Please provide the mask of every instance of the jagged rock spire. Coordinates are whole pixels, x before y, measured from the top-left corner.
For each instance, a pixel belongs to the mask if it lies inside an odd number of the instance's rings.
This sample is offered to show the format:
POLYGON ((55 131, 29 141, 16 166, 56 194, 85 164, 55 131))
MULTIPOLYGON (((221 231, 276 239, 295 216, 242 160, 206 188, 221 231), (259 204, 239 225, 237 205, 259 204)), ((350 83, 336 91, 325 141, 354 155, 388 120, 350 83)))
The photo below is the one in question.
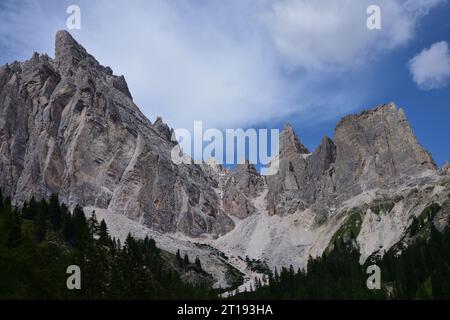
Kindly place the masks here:
POLYGON ((160 119, 153 125, 131 100, 124 78, 115 76, 110 68, 102 66, 67 31, 58 31, 55 41, 55 60, 36 54, 28 61, 0 69, 0 96, 5 98, 0 100, 0 145, 2 149, 0 160, 0 188, 15 201, 19 203, 32 197, 45 198, 55 192, 69 206, 92 206, 121 214, 162 232, 174 232, 179 231, 191 236, 197 236, 208 233, 218 236, 230 230, 235 224, 221 209, 214 189, 216 184, 200 167, 174 163, 171 158, 173 147, 168 128, 160 119))
POLYGON ((310 153, 308 149, 301 143, 299 139, 295 133, 291 123, 286 123, 280 135, 280 144, 279 148, 280 152, 280 155, 293 152, 301 154, 306 154, 310 153))
POLYGON ((171 140, 172 135, 172 131, 170 127, 166 124, 160 116, 158 116, 156 120, 153 125, 153 126, 157 132, 158 132, 169 141, 171 140))
POLYGON ((71 67, 75 66, 82 60, 89 56, 85 48, 80 45, 70 34, 70 33, 64 30, 61 30, 56 33, 55 42, 55 61, 56 67, 64 73, 68 72, 71 67))
POLYGON ((336 147, 333 141, 327 136, 323 136, 321 143, 311 156, 311 160, 309 164, 308 168, 311 174, 316 173, 320 173, 326 170, 328 170, 331 165, 335 162, 336 156, 336 147))
POLYGON ((440 173, 446 175, 450 175, 450 164, 448 160, 447 159, 445 163, 442 167, 440 171, 440 173))
POLYGON ((124 76, 114 76, 111 68, 102 66, 93 56, 88 53, 86 49, 77 42, 70 34, 70 33, 64 30, 61 30, 56 33, 55 40, 55 65, 62 77, 72 76, 76 73, 79 65, 83 64, 87 73, 91 74, 95 77, 101 77, 107 79, 106 81, 110 82, 113 87, 124 94, 132 100, 132 96, 130 92, 124 76))

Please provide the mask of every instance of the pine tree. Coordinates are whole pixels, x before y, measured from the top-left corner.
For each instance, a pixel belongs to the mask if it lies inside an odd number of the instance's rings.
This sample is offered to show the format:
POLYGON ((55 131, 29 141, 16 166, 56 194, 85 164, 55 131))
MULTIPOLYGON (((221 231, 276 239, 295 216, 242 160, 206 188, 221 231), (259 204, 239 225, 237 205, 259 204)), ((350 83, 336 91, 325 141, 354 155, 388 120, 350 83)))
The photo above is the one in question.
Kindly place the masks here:
POLYGON ((187 268, 190 263, 189 260, 189 256, 188 258, 187 252, 184 256, 183 263, 184 268, 187 268))
POLYGON ((90 236, 88 224, 83 210, 80 206, 76 206, 73 214, 72 219, 74 230, 74 245, 80 252, 84 252, 86 248, 89 237, 90 236))
POLYGON ((41 242, 45 240, 48 228, 48 222, 46 218, 46 212, 43 211, 38 209, 38 211, 35 218, 35 227, 36 225, 35 232, 35 237, 37 242, 41 242))
POLYGON ((37 204, 34 197, 32 197, 27 205, 27 206, 22 209, 22 217, 25 219, 31 220, 35 220, 35 219, 37 215, 38 207, 37 209, 37 204))
POLYGON ((183 268, 183 258, 182 260, 179 248, 176 253, 176 259, 178 263, 178 266, 181 268, 183 268))
POLYGON ((198 256, 197 256, 195 260, 195 264, 198 268, 199 269, 201 270, 202 269, 201 262, 198 256))
POLYGON ((58 195, 56 194, 52 194, 49 201, 49 207, 48 205, 50 220, 53 230, 59 230, 62 222, 61 211, 59 203, 58 195))
MULTIPOLYGON (((100 222, 98 237, 91 237, 95 218, 87 220, 81 207, 76 207, 72 216, 66 207, 54 201, 49 205, 45 200, 35 203, 36 210, 35 221, 23 218, 18 210, 13 209, 9 200, 2 198, 0 204, 0 299, 61 299, 138 298, 143 299, 160 298, 200 298, 211 297, 209 289, 184 284, 175 270, 160 257, 160 252, 154 240, 147 237, 143 241, 136 239, 129 234, 122 248, 119 240, 110 240, 105 221, 100 222), (78 264, 83 271, 82 282, 82 290, 71 291, 66 289, 65 284, 67 277, 65 270, 69 264, 78 264), (55 216, 51 212, 61 212, 60 229, 51 230, 59 225, 51 222, 55 216), (112 244, 107 247, 101 244, 107 240, 112 244), (39 240, 34 236, 40 233, 39 240)), ((23 213, 30 214, 29 206, 21 209, 23 213)))
POLYGON ((416 235, 419 230, 420 226, 420 223, 418 219, 414 215, 410 228, 410 232, 411 236, 412 236, 416 235))
POLYGON ((75 241, 75 229, 73 220, 70 212, 68 211, 64 212, 63 210, 62 217, 62 231, 64 239, 68 244, 73 245, 74 245, 75 241))
POLYGON ((277 268, 275 267, 274 275, 274 279, 273 279, 276 285, 277 284, 278 284, 280 280, 280 279, 277 268))
POLYGON ((103 218, 100 223, 99 230, 99 240, 102 245, 108 245, 110 242, 107 226, 103 218))
POLYGON ((91 216, 89 217, 87 221, 88 223, 89 232, 91 236, 99 236, 100 226, 97 219, 95 212, 96 211, 93 211, 91 216))
POLYGON ((149 252, 155 255, 158 254, 158 248, 157 248, 155 240, 152 238, 151 237, 148 241, 148 248, 149 252))
POLYGON ((12 210, 10 206, 5 208, 7 209, 4 225, 5 223, 6 230, 6 245, 10 248, 14 248, 18 247, 21 243, 21 224, 20 217, 16 209, 12 210))

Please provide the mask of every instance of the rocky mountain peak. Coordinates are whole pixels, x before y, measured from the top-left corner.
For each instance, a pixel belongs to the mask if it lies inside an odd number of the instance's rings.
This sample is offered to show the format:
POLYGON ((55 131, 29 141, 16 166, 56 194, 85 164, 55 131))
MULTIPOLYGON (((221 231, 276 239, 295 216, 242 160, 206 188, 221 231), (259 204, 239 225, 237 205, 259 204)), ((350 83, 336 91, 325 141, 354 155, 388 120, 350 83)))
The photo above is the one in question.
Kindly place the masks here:
POLYGON ((235 184, 236 188, 250 197, 254 197, 261 191, 264 186, 264 179, 258 172, 253 164, 246 160, 244 164, 238 164, 236 167, 236 171, 234 174, 235 180, 235 184))
MULTIPOLYGON (((170 127, 159 117, 153 124, 144 116, 133 102, 124 78, 115 76, 110 68, 102 66, 64 30, 56 34, 56 55, 54 60, 44 55, 34 54, 30 61, 10 63, 0 69, 0 189, 16 203, 35 197, 48 197, 53 193, 58 193, 60 200, 70 206, 80 205, 113 218, 128 219, 139 225, 162 234, 179 232, 191 237, 217 237, 238 232, 246 236, 251 234, 252 228, 264 228, 256 232, 254 244, 264 243, 260 235, 275 236, 272 244, 276 251, 292 257, 301 254, 297 249, 309 246, 300 235, 316 225, 327 223, 332 227, 339 222, 328 220, 351 199, 375 190, 389 191, 419 175, 427 179, 426 173, 438 174, 431 156, 420 146, 402 110, 390 103, 342 119, 336 127, 333 139, 326 136, 312 153, 301 143, 290 124, 285 125, 280 137, 279 171, 275 174, 263 178, 249 161, 237 166, 235 171, 213 163, 199 165, 174 163, 171 159, 172 144, 170 127), (298 241, 292 254, 287 254, 280 244, 295 244, 291 240, 298 241), (235 219, 249 218, 246 222, 234 224, 235 219), (266 217, 266 213, 280 217, 266 217), (280 225, 273 225, 273 221, 280 221, 280 225)), ((250 242, 237 240, 237 247, 250 242)), ((450 172, 447 164, 441 172, 450 172)), ((271 248, 261 247, 262 253, 271 248)))
MULTIPOLYGON (((92 86, 98 82, 106 83, 122 93, 130 99, 132 100, 132 97, 125 79, 123 76, 114 76, 111 68, 107 66, 102 66, 93 56, 89 54, 85 48, 81 45, 65 30, 61 30, 56 33, 55 40, 55 57, 54 64, 62 78, 70 77, 68 78, 75 77, 77 81, 85 82, 85 89, 92 86)), ((73 83, 73 78, 69 82, 73 83)))
POLYGON ((450 175, 450 164, 448 160, 447 159, 445 163, 442 167, 440 171, 441 174, 446 175, 450 175))
POLYGON ((227 180, 223 187, 223 206, 225 211, 229 214, 237 217, 241 219, 245 218, 255 213, 256 209, 251 200, 255 198, 263 189, 265 185, 265 180, 258 172, 253 164, 252 164, 247 160, 242 164, 238 164, 235 171, 231 171, 227 172, 227 180))
POLYGON ((108 211, 111 215, 120 214, 154 229, 164 232, 180 231, 192 236, 197 236, 206 232, 215 235, 223 234, 233 228, 233 222, 221 209, 214 189, 217 184, 199 166, 175 165, 171 160, 172 143, 168 126, 160 119, 152 125, 133 102, 124 78, 113 75, 111 68, 103 66, 65 31, 59 31, 55 38, 55 60, 35 53, 30 60, 5 67, 0 70, 0 187, 16 204, 31 198, 46 198, 57 192, 60 200, 70 206, 79 205, 108 211))
POLYGON ((291 124, 287 123, 284 127, 280 135, 280 144, 279 148, 280 152, 280 156, 294 152, 300 154, 310 154, 309 150, 301 143, 294 130, 291 124))
POLYGON ((161 134, 163 137, 169 141, 171 140, 173 131, 163 120, 159 115, 156 120, 153 125, 153 126, 157 132, 161 134))
MULTIPOLYGON (((299 142, 291 126, 287 125, 280 136, 280 164, 278 173, 267 178, 269 188, 268 199, 268 208, 274 213, 293 212, 306 206, 334 206, 362 192, 378 188, 383 189, 395 187, 411 178, 430 173, 436 173, 437 167, 429 153, 420 146, 406 118, 404 111, 393 103, 388 103, 363 112, 345 117, 338 123, 335 130, 334 141, 327 137, 323 138, 318 148, 311 154, 299 142)), ((322 208, 317 211, 327 211, 322 208)))
POLYGON ((57 67, 63 71, 67 72, 71 66, 75 66, 82 60, 90 56, 87 52, 85 48, 78 43, 70 34, 70 33, 64 30, 61 30, 56 33, 55 42, 55 62, 57 67))
POLYGON ((329 169, 330 166, 335 162, 336 158, 336 147, 332 139, 326 136, 323 136, 321 143, 313 153, 311 157, 310 165, 308 167, 311 172, 322 172, 329 169))
POLYGON ((365 190, 377 187, 383 188, 396 185, 409 177, 416 176, 429 170, 433 171, 437 170, 436 165, 428 152, 422 148, 412 130, 402 109, 396 107, 394 103, 389 103, 342 119, 338 124, 335 130, 334 142, 336 146, 337 154, 335 167, 337 190, 348 190, 353 195, 365 190))

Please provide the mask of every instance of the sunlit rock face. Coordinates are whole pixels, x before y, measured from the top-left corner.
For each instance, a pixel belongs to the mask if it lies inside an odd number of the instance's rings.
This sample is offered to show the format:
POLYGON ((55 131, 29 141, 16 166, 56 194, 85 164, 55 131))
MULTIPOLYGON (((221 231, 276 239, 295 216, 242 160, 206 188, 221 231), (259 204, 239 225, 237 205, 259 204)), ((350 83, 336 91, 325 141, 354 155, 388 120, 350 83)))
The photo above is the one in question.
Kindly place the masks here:
POLYGON ((290 126, 286 126, 281 134, 280 145, 280 169, 278 174, 267 178, 269 187, 268 202, 268 209, 274 214, 280 214, 291 213, 311 206, 316 208, 318 212, 326 211, 328 206, 337 206, 344 201, 363 192, 377 188, 391 188, 402 184, 410 178, 431 172, 435 172, 437 168, 429 153, 422 148, 415 137, 402 109, 398 109, 395 105, 391 103, 354 115, 343 118, 338 124, 335 130, 334 141, 325 136, 318 148, 312 154, 301 144, 290 126))
POLYGON ((173 165, 169 154, 174 145, 170 140, 170 129, 159 119, 153 124, 143 115, 133 101, 124 78, 113 74, 110 68, 102 66, 64 30, 56 34, 55 60, 37 53, 28 61, 21 63, 16 62, 2 67, 0 73, 0 188, 18 202, 34 197, 47 197, 52 193, 58 193, 61 200, 70 205, 77 204, 107 209, 115 213, 121 213, 150 227, 163 232, 181 231, 193 237, 206 233, 217 236, 233 229, 233 222, 220 208, 217 194, 214 189, 215 181, 205 174, 198 165, 173 165))
MULTIPOLYGON (((391 103, 342 119, 337 125, 333 138, 324 137, 315 151, 308 151, 290 125, 286 125, 280 135, 279 169, 276 174, 264 177, 248 162, 238 165, 232 170, 217 164, 176 164, 171 161, 171 152, 175 144, 171 140, 173 130, 159 118, 152 124, 138 109, 123 77, 114 75, 110 68, 102 66, 66 32, 57 32, 55 59, 37 53, 28 61, 9 64, 0 68, 0 189, 17 203, 32 198, 48 197, 56 192, 62 201, 71 206, 78 205, 96 209, 105 217, 114 217, 113 221, 127 221, 158 233, 164 240, 161 246, 173 250, 185 239, 203 240, 232 256, 247 256, 267 261, 270 266, 287 265, 304 266, 309 256, 321 255, 330 244, 337 231, 357 212, 361 231, 356 240, 363 257, 367 258, 381 247, 386 250, 401 239, 413 216, 418 216, 429 203, 434 202, 444 205, 449 193, 448 166, 438 170, 430 155, 420 146, 407 121, 404 112, 391 103), (373 212, 380 206, 391 210, 373 212)), ((118 234, 126 234, 130 224, 110 223, 118 234)), ((448 210, 437 216, 447 217, 448 210)))
POLYGON ((402 183, 411 178, 431 170, 436 172, 437 168, 429 153, 422 148, 415 137, 402 109, 398 109, 392 102, 391 104, 383 105, 355 116, 348 116, 341 120, 335 129, 335 141, 337 154, 335 166, 337 192, 346 196, 345 192, 354 195, 373 188, 388 188, 402 183))

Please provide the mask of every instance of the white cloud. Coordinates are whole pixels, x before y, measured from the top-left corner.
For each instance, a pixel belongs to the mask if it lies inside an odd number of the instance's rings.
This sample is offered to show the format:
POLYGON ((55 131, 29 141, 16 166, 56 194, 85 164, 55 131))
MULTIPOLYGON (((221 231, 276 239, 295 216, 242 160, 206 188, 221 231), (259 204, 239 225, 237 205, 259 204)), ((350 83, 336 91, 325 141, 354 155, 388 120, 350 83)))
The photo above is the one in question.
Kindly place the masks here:
POLYGON ((155 1, 127 10, 125 14, 117 11, 114 6, 100 8, 117 24, 111 25, 107 22, 94 31, 87 30, 86 40, 90 44, 98 31, 105 35, 101 44, 96 45, 92 50, 107 61, 113 62, 121 73, 125 73, 137 101, 153 119, 157 115, 161 115, 172 125, 178 127, 197 120, 202 120, 212 126, 221 126, 242 125, 252 117, 256 120, 272 116, 275 111, 272 107, 279 97, 280 79, 271 58, 267 60, 259 43, 244 34, 233 33, 222 29, 221 21, 210 20, 202 16, 191 17, 189 12, 180 13, 177 8, 164 1, 155 1), (120 47, 133 49, 126 52, 126 57, 118 48, 116 39, 120 39, 120 47))
MULTIPOLYGON (((358 107, 365 98, 367 87, 360 84, 363 73, 343 77, 335 72, 362 66, 379 53, 401 46, 413 38, 416 21, 443 0, 379 0, 382 11, 382 31, 369 31, 366 27, 366 9, 371 0, 293 0, 167 1, 161 0, 137 1, 77 1, 81 9, 81 31, 70 31, 102 64, 111 66, 115 73, 124 75, 136 103, 152 121, 160 114, 170 126, 190 128, 194 120, 201 120, 208 126, 223 128, 243 127, 276 122, 291 117, 290 121, 312 123, 337 117, 358 107)), ((53 36, 57 30, 65 28, 67 7, 72 1, 49 0, 45 1, 24 0, 20 2, 9 0, 1 0, 0 5, 0 49, 8 52, 6 61, 0 56, 1 61, 8 62, 11 57, 22 60, 31 56, 33 51, 53 53, 53 36)))
POLYGON ((420 89, 427 90, 441 88, 447 85, 450 79, 450 51, 447 42, 443 41, 435 43, 429 48, 424 49, 409 61, 409 67, 414 81, 420 89))
POLYGON ((286 62, 288 67, 292 69, 301 67, 307 70, 336 72, 341 70, 346 71, 360 67, 378 54, 403 45, 413 38, 416 24, 421 17, 428 13, 430 9, 445 1, 441 0, 350 0, 317 0, 313 1, 303 0, 281 0, 275 2, 262 16, 262 20, 271 34, 275 45, 279 53, 286 62), (370 4, 377 4, 381 10, 381 30, 369 30, 366 26, 367 15, 366 10, 370 4))

